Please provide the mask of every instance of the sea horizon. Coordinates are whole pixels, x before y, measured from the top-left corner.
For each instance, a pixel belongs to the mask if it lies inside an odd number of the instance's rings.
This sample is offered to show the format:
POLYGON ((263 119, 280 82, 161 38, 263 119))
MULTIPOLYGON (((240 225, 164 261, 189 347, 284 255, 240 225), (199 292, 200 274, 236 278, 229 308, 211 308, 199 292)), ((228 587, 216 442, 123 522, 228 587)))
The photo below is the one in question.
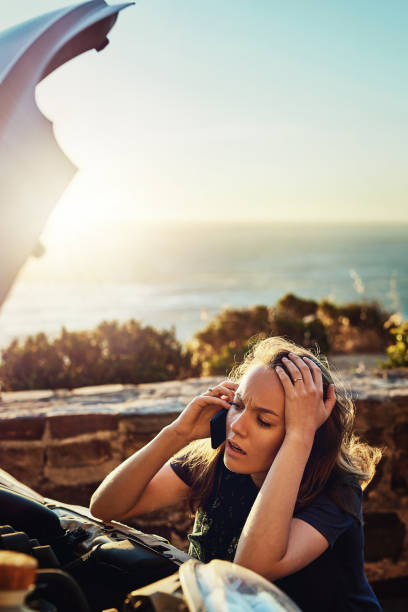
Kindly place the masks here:
POLYGON ((288 292, 303 298, 320 300, 324 298, 339 304, 347 302, 376 301, 388 312, 399 312, 408 319, 408 223, 335 223, 326 221, 321 223, 257 222, 203 222, 193 221, 180 223, 112 225, 109 234, 85 231, 73 242, 65 244, 68 255, 54 247, 49 247, 44 258, 30 261, 31 275, 20 274, 0 312, 0 348, 4 348, 15 337, 20 339, 43 331, 52 337, 57 335, 63 326, 72 331, 95 328, 102 320, 117 320, 121 322, 132 318, 161 329, 175 328, 177 338, 184 343, 206 325, 212 317, 226 307, 238 308, 261 304, 272 306, 288 292), (83 248, 92 243, 92 249, 83 248))

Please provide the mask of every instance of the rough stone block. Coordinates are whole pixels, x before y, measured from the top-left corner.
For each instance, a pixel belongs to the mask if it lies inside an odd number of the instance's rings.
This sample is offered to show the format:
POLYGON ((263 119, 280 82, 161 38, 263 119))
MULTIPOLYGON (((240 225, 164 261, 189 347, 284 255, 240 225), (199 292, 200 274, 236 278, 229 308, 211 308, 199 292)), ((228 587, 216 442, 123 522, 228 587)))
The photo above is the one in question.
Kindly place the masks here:
POLYGON ((92 439, 88 441, 83 441, 61 442, 56 446, 52 446, 47 449, 47 463, 54 467, 74 467, 98 464, 112 458, 112 450, 109 440, 92 439))
POLYGON ((96 481, 98 482, 77 485, 73 486, 69 485, 64 485, 53 483, 45 483, 36 489, 44 496, 64 503, 81 505, 88 507, 92 495, 99 485, 101 481, 96 481))
POLYGON ((393 456, 392 460, 391 475, 391 487, 393 491, 403 496, 408 495, 408 451, 397 451, 393 456))
POLYGON ((149 434, 153 434, 155 435, 164 427, 172 422, 179 416, 178 412, 158 412, 154 414, 126 414, 120 415, 120 427, 121 431, 135 433, 139 436, 145 436, 149 434))
POLYGON ((374 512, 372 513, 366 513, 364 517, 365 547, 365 558, 367 562, 374 561, 378 561, 385 558, 391 558, 395 561, 398 560, 403 548, 403 543, 406 529, 405 525, 400 519, 397 513, 393 512, 374 512))
POLYGON ((44 474, 46 480, 55 483, 62 485, 81 485, 98 481, 101 482, 107 474, 113 470, 120 462, 120 460, 112 459, 100 464, 82 466, 80 467, 76 466, 56 467, 52 466, 47 463, 45 467, 44 474))
POLYGON ((395 401, 390 401, 387 395, 383 397, 379 396, 378 398, 372 397, 365 399, 358 399, 355 401, 356 411, 356 428, 359 433, 369 430, 373 425, 380 426, 384 429, 394 426, 396 414, 395 401))
POLYGON ((366 430, 362 436, 369 444, 374 446, 383 447, 384 445, 384 438, 385 434, 384 427, 380 426, 374 426, 366 430))
POLYGON ((112 431, 117 429, 118 425, 118 418, 116 414, 103 414, 95 413, 60 415, 52 415, 48 417, 52 437, 62 439, 88 433, 92 433, 107 430, 112 431))
POLYGON ((366 500, 370 495, 380 484, 382 480, 385 470, 386 465, 388 458, 383 456, 383 457, 377 466, 373 479, 370 482, 367 487, 364 491, 364 496, 366 500))
POLYGON ((39 447, 21 446, 15 447, 0 447, 0 466, 16 478, 25 484, 34 485, 41 479, 44 466, 44 449, 39 447))
POLYGON ((147 434, 143 436, 133 436, 131 435, 126 437, 125 443, 123 449, 123 457, 127 458, 134 453, 142 448, 155 437, 154 433, 149 435, 147 434))
POLYGON ((381 604, 383 612, 405 612, 408 608, 408 576, 400 576, 398 577, 375 581, 371 583, 371 585, 381 604))
POLYGON ((408 422, 400 422, 395 425, 393 429, 393 438, 395 445, 398 449, 404 450, 408 450, 408 422))
POLYGON ((2 418, 0 429, 0 440, 38 440, 42 439, 44 432, 46 420, 44 416, 29 416, 19 417, 17 416, 12 418, 2 418))

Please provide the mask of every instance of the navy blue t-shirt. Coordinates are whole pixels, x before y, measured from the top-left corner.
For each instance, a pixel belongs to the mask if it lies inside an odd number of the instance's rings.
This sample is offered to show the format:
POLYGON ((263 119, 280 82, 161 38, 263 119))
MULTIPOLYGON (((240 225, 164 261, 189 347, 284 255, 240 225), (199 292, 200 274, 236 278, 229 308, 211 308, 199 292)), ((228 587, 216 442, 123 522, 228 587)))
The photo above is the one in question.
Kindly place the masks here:
MULTIPOLYGON (((381 608, 365 576, 363 552, 364 544, 362 523, 350 514, 340 509, 327 493, 323 492, 308 505, 295 512, 294 516, 308 523, 318 530, 329 541, 329 548, 313 562, 301 570, 274 582, 280 588, 292 598, 304 612, 379 612, 381 608)), ((205 508, 199 508, 196 513, 193 531, 188 536, 190 543, 189 554, 206 563, 216 558, 233 561, 241 532, 259 490, 249 475, 237 474, 228 470, 221 459, 217 467, 215 482, 220 484, 215 487, 205 508)), ((171 465, 176 474, 191 487, 191 476, 186 466, 173 461, 171 465)), ((353 487, 355 513, 361 519, 362 492, 360 487, 353 487)))

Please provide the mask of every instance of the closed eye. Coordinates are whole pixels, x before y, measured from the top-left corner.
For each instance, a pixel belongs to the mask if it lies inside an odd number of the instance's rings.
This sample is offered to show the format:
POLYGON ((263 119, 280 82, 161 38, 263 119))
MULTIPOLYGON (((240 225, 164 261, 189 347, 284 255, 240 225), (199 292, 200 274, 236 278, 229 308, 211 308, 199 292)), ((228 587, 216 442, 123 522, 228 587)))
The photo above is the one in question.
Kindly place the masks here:
MULTIPOLYGON (((265 421, 258 416, 257 419, 258 424, 262 427, 271 427, 271 423, 269 423, 265 421)), ((243 405, 236 402, 231 402, 230 405, 236 409, 239 410, 243 410, 244 408, 244 406, 243 405)))
POLYGON ((258 416, 257 419, 258 423, 263 427, 271 427, 271 424, 264 421, 258 416))

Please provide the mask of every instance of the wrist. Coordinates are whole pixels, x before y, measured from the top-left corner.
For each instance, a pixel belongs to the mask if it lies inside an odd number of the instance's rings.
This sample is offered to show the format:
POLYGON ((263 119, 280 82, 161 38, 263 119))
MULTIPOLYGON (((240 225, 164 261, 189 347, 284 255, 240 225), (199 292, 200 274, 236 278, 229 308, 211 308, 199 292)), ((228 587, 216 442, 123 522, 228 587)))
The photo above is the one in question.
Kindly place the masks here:
POLYGON ((162 431, 175 445, 179 447, 177 450, 179 450, 184 447, 188 445, 192 440, 187 434, 186 432, 179 428, 174 423, 170 423, 170 424, 164 427, 162 431))
POLYGON ((304 447, 310 450, 313 445, 315 432, 314 430, 303 430, 291 429, 286 432, 285 437, 285 441, 294 445, 304 447))

